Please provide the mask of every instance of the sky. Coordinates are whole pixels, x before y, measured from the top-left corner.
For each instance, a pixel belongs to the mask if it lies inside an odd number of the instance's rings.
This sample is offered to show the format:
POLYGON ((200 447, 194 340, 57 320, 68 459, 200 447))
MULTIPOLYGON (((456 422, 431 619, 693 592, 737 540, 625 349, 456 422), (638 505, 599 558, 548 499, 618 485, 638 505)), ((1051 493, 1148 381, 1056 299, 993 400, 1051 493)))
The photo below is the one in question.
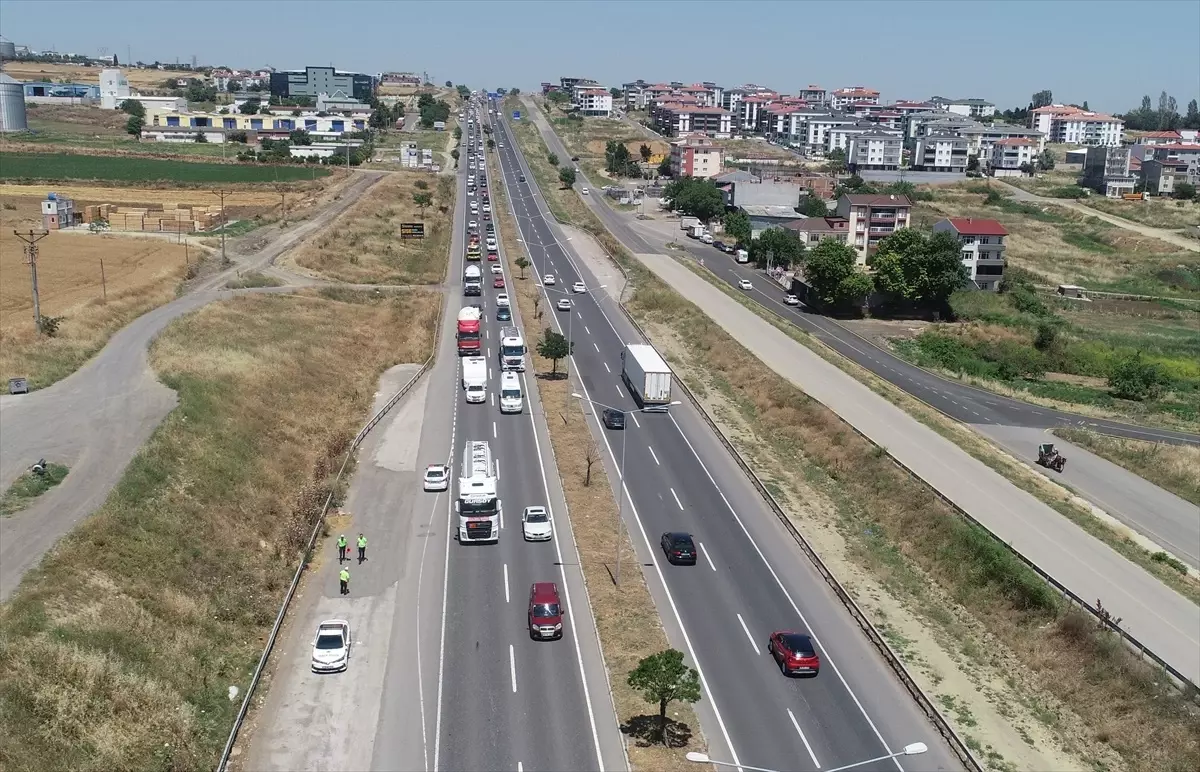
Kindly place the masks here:
POLYGON ((978 97, 997 103, 998 109, 1026 105, 1035 91, 1051 88, 1055 102, 1088 103, 1092 110, 1124 112, 1166 89, 1183 111, 1188 101, 1200 97, 1200 3, 1196 0, 1080 1, 966 0, 935 2, 758 2, 750 0, 466 1, 255 0, 188 2, 165 0, 0 0, 0 37, 32 49, 100 55, 101 50, 142 61, 189 62, 212 65, 290 69, 329 64, 356 72, 423 71, 437 84, 449 80, 476 88, 518 87, 527 92, 562 76, 589 77, 611 86, 642 78, 648 81, 713 81, 728 88, 750 82, 788 93, 813 82, 828 89, 859 84, 881 91, 881 100, 978 97))

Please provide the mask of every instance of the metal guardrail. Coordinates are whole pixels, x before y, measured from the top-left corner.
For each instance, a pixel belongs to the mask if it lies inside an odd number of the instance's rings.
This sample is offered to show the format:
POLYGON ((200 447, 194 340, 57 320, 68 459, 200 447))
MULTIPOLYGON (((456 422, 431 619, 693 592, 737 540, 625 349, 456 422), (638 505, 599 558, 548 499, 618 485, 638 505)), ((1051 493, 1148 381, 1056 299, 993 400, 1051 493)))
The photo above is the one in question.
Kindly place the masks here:
MULTIPOLYGON (((301 579, 309 564, 309 555, 314 547, 325 522, 334 494, 332 489, 324 503, 320 515, 316 520, 305 549, 305 556, 298 566, 278 613, 264 649, 242 701, 236 718, 216 768, 218 772, 224 772, 256 689, 275 645, 282 625, 301 579)), ((434 345, 434 353, 405 384, 363 427, 356 435, 334 480, 334 487, 340 481, 352 456, 370 431, 410 390, 429 369, 436 358, 437 347, 440 343, 441 324, 434 345)))
MULTIPOLYGON (((875 646, 907 691, 966 768, 972 772, 983 772, 983 768, 929 698, 923 693, 899 657, 824 563, 815 550, 795 526, 775 498, 689 388, 676 376, 675 381, 757 490, 776 516, 792 536, 847 610, 871 643, 875 646)), ((616 304, 630 323, 647 342, 651 339, 627 309, 621 298, 616 304)), ((630 281, 628 272, 618 259, 597 238, 597 243, 622 274, 626 284, 630 281)), ((566 225, 552 211, 551 215, 562 225, 566 225)))

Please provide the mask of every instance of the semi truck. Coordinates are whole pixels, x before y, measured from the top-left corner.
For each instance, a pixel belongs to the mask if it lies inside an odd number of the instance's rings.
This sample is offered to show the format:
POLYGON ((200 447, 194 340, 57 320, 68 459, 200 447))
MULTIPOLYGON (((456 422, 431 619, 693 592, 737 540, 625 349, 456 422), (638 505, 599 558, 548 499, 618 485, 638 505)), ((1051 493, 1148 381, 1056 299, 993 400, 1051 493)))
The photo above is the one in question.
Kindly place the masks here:
POLYGON ((502 328, 499 358, 501 371, 525 372, 525 358, 526 348, 519 329, 514 326, 502 328))
POLYGON ((499 466, 492 456, 489 444, 485 441, 466 441, 460 467, 459 494, 455 504, 458 521, 457 537, 460 543, 473 542, 498 543, 502 505, 498 495, 499 466))
POLYGON ((465 267, 463 279, 463 292, 465 296, 482 296, 482 273, 479 265, 472 264, 465 267))
POLYGON ((458 352, 460 356, 481 356, 481 321, 482 313, 478 306, 467 306, 460 310, 457 322, 457 340, 458 352))
POLYGON ((480 242, 478 234, 472 234, 469 240, 466 255, 467 260, 477 261, 481 259, 481 253, 480 242))
POLYGON ((641 408, 649 412, 668 412, 671 400, 671 390, 672 374, 670 368, 654 348, 644 344, 628 344, 621 354, 622 369, 621 374, 623 380, 641 408))

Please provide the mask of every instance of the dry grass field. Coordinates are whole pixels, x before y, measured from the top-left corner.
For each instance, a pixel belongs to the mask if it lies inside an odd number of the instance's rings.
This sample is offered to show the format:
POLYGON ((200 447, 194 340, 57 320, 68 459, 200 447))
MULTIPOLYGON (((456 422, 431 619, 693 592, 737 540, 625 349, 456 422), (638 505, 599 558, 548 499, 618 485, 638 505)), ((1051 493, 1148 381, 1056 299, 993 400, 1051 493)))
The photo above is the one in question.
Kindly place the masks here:
POLYGON ((284 258, 280 265, 297 267, 310 274, 349 283, 411 285, 441 283, 448 264, 448 252, 452 227, 455 191, 453 178, 412 171, 399 171, 388 174, 317 237, 284 258), (420 222, 425 223, 425 239, 402 240, 400 235, 401 222, 420 222), (421 191, 420 184, 427 186, 424 192, 432 194, 433 202, 422 214, 412 196, 421 191))
POLYGON ((437 292, 414 291, 382 296, 342 291, 306 291, 293 295, 255 295, 213 304, 174 322, 151 347, 151 364, 162 380, 179 392, 179 406, 159 427, 100 509, 61 541, 0 611, 0 699, 4 703, 5 730, 0 739, 0 759, 11 772, 58 770, 194 770, 214 767, 240 701, 228 697, 230 684, 245 689, 307 537, 352 438, 365 419, 381 372, 396 363, 424 361, 431 353, 443 297, 437 292))
MULTIPOLYGON (((3 71, 19 81, 35 81, 64 82, 91 85, 99 85, 101 68, 76 65, 13 60, 4 62, 3 71)), ((139 69, 122 65, 120 68, 133 88, 141 90, 154 90, 160 88, 167 78, 194 78, 194 73, 184 70, 139 69)))
POLYGON ((38 274, 41 315, 63 319, 54 338, 38 340, 33 322, 30 274, 22 249, 24 245, 12 231, 42 230, 37 199, 4 196, 0 214, 0 382, 16 376, 28 377, 32 388, 42 388, 70 374, 102 347, 112 334, 145 312, 174 298, 176 286, 186 275, 185 259, 195 262, 206 253, 194 245, 190 248, 159 238, 136 238, 53 232, 39 242, 38 274))

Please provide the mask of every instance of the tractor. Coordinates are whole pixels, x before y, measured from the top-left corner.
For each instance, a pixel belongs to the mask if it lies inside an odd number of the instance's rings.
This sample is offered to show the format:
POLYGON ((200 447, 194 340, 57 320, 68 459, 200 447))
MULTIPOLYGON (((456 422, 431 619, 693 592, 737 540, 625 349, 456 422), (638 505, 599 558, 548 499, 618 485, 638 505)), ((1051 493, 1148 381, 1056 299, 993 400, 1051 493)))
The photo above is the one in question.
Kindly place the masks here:
POLYGON ((1039 445, 1038 452, 1038 464, 1052 470, 1061 473, 1065 467, 1066 461, 1066 457, 1061 454, 1052 443, 1048 443, 1039 445))

